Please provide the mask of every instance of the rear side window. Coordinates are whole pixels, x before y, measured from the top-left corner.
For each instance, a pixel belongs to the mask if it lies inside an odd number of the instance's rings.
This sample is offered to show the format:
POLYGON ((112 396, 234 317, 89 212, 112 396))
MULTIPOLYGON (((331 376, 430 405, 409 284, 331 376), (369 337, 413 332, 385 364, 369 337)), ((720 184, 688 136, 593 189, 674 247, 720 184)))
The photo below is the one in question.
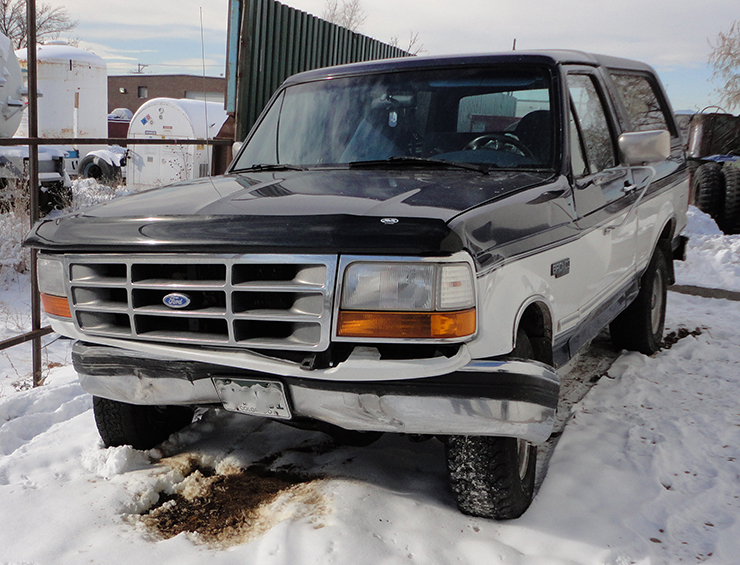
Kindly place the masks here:
POLYGON ((663 130, 669 130, 663 108, 653 86, 645 75, 612 72, 611 77, 616 86, 630 120, 632 131, 663 130))

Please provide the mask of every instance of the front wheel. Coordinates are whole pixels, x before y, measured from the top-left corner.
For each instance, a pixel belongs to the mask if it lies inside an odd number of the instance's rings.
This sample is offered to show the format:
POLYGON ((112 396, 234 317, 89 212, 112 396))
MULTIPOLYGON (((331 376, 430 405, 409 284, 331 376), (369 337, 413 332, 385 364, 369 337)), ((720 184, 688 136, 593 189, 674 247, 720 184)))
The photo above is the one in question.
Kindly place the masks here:
MULTIPOLYGON (((534 494, 537 451, 535 446, 524 440, 510 437, 466 436, 449 436, 446 441, 446 455, 450 485, 460 511, 470 515, 501 520, 514 519, 522 515, 531 504, 534 494)), ((514 358, 525 359, 534 359, 534 349, 526 332, 520 327, 517 334, 515 347, 510 356, 514 358)))
POLYGON ((618 348, 638 351, 647 355, 651 355, 659 350, 662 344, 666 307, 668 276, 669 278, 667 259, 659 246, 655 251, 647 270, 642 276, 640 290, 637 297, 610 325, 610 333, 613 344, 618 348))
POLYGON ((536 464, 536 447, 521 439, 508 437, 452 436, 447 439, 446 451, 450 483, 459 511, 470 515, 501 520, 518 518, 524 513, 531 503, 534 491, 536 464))
POLYGON ((106 447, 112 447, 124 445, 130 445, 136 449, 144 450, 152 448, 192 422, 194 413, 191 408, 180 406, 166 406, 134 405, 99 397, 93 397, 93 406, 96 423, 99 433, 106 447))

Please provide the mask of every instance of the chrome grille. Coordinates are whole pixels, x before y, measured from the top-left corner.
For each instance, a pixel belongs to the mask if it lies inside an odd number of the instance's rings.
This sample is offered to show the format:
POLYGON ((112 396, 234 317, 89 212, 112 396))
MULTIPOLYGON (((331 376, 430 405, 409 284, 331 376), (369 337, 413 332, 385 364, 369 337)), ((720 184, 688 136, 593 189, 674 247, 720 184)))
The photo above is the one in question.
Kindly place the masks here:
POLYGON ((81 332, 92 335, 151 341, 239 347, 322 351, 329 346, 332 302, 337 265, 337 256, 291 256, 269 255, 219 256, 118 256, 114 255, 90 256, 66 256, 68 287, 74 321, 81 332), (164 297, 173 293, 186 295, 190 302, 187 307, 176 309, 164 304, 164 297))

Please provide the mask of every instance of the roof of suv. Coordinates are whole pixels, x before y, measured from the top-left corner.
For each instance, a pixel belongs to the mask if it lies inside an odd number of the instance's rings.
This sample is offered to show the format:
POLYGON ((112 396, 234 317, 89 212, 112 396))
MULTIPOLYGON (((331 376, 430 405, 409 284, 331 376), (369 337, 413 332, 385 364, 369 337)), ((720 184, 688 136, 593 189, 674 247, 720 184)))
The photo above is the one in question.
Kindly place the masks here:
POLYGON ((542 50, 540 51, 517 51, 485 54, 453 55, 429 57, 409 57, 369 61, 311 70, 294 75, 286 80, 285 84, 297 83, 333 77, 370 73, 438 67, 449 67, 485 64, 576 64, 643 71, 655 73, 649 65, 633 60, 572 50, 542 50))

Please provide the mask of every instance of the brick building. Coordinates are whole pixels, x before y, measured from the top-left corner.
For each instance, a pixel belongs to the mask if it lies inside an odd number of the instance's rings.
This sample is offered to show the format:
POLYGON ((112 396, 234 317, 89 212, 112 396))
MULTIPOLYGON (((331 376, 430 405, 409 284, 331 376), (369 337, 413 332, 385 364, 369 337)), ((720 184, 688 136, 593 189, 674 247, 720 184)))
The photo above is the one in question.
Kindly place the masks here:
POLYGON ((205 77, 193 75, 176 75, 130 74, 126 75, 108 76, 108 112, 112 112, 116 108, 128 108, 134 114, 143 103, 152 98, 163 97, 179 99, 183 98, 204 99, 204 94, 207 101, 224 102, 226 87, 226 79, 222 77, 205 77))

